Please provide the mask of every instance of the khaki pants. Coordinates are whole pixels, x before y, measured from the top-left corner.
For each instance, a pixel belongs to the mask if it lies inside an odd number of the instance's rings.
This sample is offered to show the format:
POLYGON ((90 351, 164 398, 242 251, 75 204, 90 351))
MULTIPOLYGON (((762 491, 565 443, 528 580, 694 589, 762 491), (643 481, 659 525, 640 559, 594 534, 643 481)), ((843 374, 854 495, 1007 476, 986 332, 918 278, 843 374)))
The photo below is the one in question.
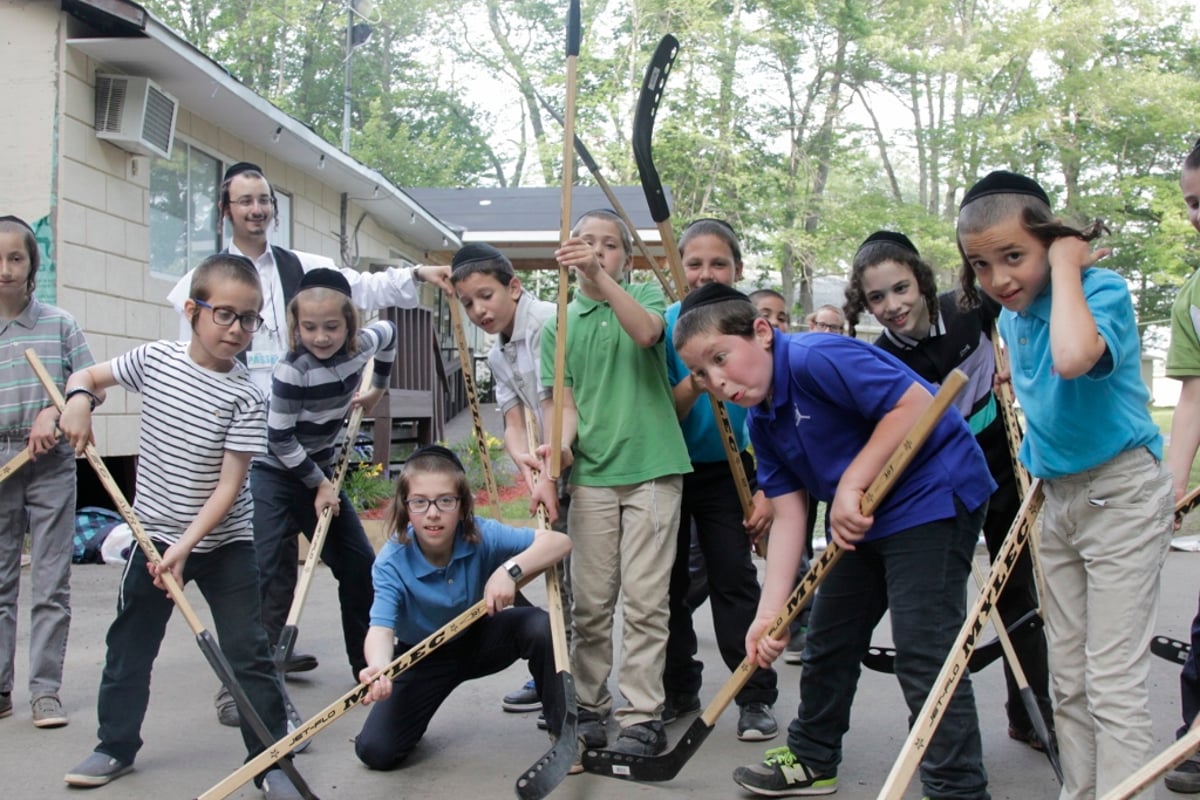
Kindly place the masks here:
POLYGON ((613 663, 613 621, 618 595, 623 600, 622 660, 617 686, 628 704, 614 714, 623 727, 660 718, 665 697, 662 680, 668 634, 668 591, 670 571, 674 559, 682 489, 682 476, 672 475, 637 484, 613 487, 572 486, 568 525, 573 546, 571 561, 574 635, 572 665, 580 707, 605 715, 613 703, 607 684, 613 663))
MULTIPOLYGON (((1154 756, 1152 723, 1148 703, 1149 647, 1158 608, 1160 576, 1172 533, 1173 496, 1170 474, 1145 448, 1125 452, 1099 467, 1064 478, 1046 481, 1041 554, 1047 584, 1044 602, 1050 666, 1056 703, 1055 720, 1065 782, 1059 800, 1101 797, 1154 756)), ((1153 797, 1152 788, 1137 797, 1153 797)))

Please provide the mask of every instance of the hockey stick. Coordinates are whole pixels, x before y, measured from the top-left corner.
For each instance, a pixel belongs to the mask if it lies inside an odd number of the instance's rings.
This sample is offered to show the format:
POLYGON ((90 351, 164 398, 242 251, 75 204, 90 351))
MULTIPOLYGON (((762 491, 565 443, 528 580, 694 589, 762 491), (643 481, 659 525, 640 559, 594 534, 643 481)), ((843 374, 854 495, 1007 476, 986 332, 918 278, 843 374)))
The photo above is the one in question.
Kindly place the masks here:
POLYGON ((17 471, 27 463, 32 460, 32 452, 28 446, 2 466, 0 466, 0 483, 10 477, 17 471))
POLYGON ((1198 506, 1200 503, 1200 486, 1198 486, 1187 494, 1176 504, 1174 514, 1177 522, 1182 522, 1183 517, 1198 506))
MULTIPOLYGON (((232 668, 212 635, 202 623, 170 570, 159 573, 170 597, 195 635, 197 644, 222 683, 228 688, 238 708, 241 719, 247 722, 254 734, 265 747, 271 747, 272 735, 254 708, 244 690, 236 679, 232 668)), ((85 449, 85 456, 124 519, 149 563, 160 563, 161 556, 106 466, 94 444, 88 444, 85 449)), ((65 410, 64 398, 35 351, 32 347, 23 354, 61 415, 65 410)), ((278 765, 307 800, 316 800, 316 796, 289 760, 278 765)))
MULTIPOLYGON (((1011 640, 999 614, 990 618, 1004 653, 1004 657, 1012 673, 1020 698, 1037 738, 1051 765, 1060 785, 1063 785, 1063 776, 1057 753, 1036 698, 1025 674, 1011 640)), ((977 562, 972 559, 972 569, 977 583, 982 588, 985 582, 985 578, 977 562)))
MULTIPOLYGON (((598 164, 577 134, 574 138, 575 152, 587 168, 617 215, 623 220, 630 231, 634 244, 642 254, 662 287, 665 294, 672 302, 679 299, 671 282, 663 272, 656 258, 640 235, 635 225, 602 173, 598 164)), ((540 103, 545 109, 561 125, 565 124, 562 115, 543 98, 535 92, 540 103)))
POLYGON ((1043 499, 1041 480, 1035 480, 1026 495, 1017 516, 993 562, 991 570, 971 612, 967 617, 941 669, 919 714, 912 725, 903 747, 878 796, 878 800, 900 800, 925 750, 933 736, 959 681, 966 670, 969 657, 988 618, 1032 533, 1043 499))
MULTIPOLYGON (((200 795, 198 800, 220 800, 227 797, 258 774, 319 733, 360 704, 370 691, 370 684, 360 684, 338 698, 283 738, 268 745, 266 750, 246 762, 215 785, 200 795)), ((464 631, 471 625, 487 615, 486 600, 480 600, 430 635, 388 663, 377 677, 395 678, 464 631)), ((524 575, 518 583, 518 589, 530 582, 538 573, 524 575)))
MULTIPOLYGON (((1003 651, 998 636, 985 643, 974 648, 968 660, 968 668, 974 675, 1002 657, 1003 651)), ((895 648, 871 646, 862 659, 862 664, 869 669, 882 673, 895 674, 895 648)), ((1044 624, 1036 608, 1032 608, 1016 621, 1007 626, 1007 631, 1011 635, 1024 631, 1028 634, 1042 631, 1044 624)))
MULTIPOLYGON (((556 673, 562 686, 563 718, 557 739, 545 755, 523 772, 516 782, 516 794, 523 800, 541 800, 557 787, 569 773, 579 751, 577 698, 566 640, 565 618, 558 565, 552 565, 545 572, 548 608, 556 673)), ((525 407, 525 421, 528 447, 531 453, 536 451, 537 444, 536 431, 537 421, 530 409, 525 407)), ((544 507, 539 506, 537 514, 538 527, 544 529, 550 528, 544 507)))
MULTIPOLYGON (((655 756, 634 756, 607 750, 587 750, 583 756, 583 764, 586 771, 623 779, 648 782, 668 781, 675 777, 711 733, 718 718, 755 671, 756 665, 745 657, 732 675, 671 751, 655 756)), ((956 369, 943 383, 937 394, 890 457, 862 497, 861 510, 866 517, 872 515, 908 464, 921 448, 956 395, 966 383, 966 375, 956 369)), ((805 574, 763 637, 777 638, 813 596, 817 588, 833 568, 844 551, 834 542, 830 542, 805 574)))
POLYGON ((1160 777, 1192 756, 1200 746, 1200 716, 1187 732, 1170 746, 1103 796, 1102 800, 1128 800, 1157 781, 1160 777))
MULTIPOLYGON (((298 624, 333 517, 332 510, 327 506, 321 513, 310 541, 308 552, 285 624, 281 630, 275 653, 275 664, 281 678, 280 683, 284 693, 285 707, 290 722, 296 727, 303 721, 289 695, 283 680, 286 663, 293 653, 298 633, 298 624)), ((341 455, 331 478, 335 494, 339 494, 349 467, 350 457, 364 413, 362 406, 355 408, 351 413, 341 455)), ((370 390, 374 361, 370 360, 364 367, 358 393, 363 394, 370 390)))
POLYGON ((1152 654, 1176 664, 1182 665, 1186 664, 1190 651, 1190 643, 1160 635, 1157 635, 1151 639, 1150 648, 1152 654))
POLYGON ((499 522, 502 518, 499 495, 486 440, 486 433, 482 422, 474 377, 474 370, 468 350, 460 309, 456 298, 450 297, 448 301, 453 330, 453 334, 468 397, 468 403, 472 417, 473 429, 484 475, 486 487, 490 497, 495 519, 499 522))
MULTIPOLYGON (((568 8, 566 30, 566 103, 565 107, 560 230, 560 242, 567 242, 571 233, 571 208, 573 185, 574 155, 573 149, 577 85, 577 65, 581 36, 581 24, 579 0, 571 0, 568 8)), ((567 334, 567 312, 569 288, 568 266, 560 264, 558 268, 558 282, 556 331, 552 404, 550 478, 557 481, 562 473, 562 450, 567 334)))
MULTIPOLYGON (((671 213, 659 175, 653 162, 652 145, 653 128, 666 80, 679 50, 678 41, 669 34, 664 36, 654 54, 643 81, 634 122, 633 143, 635 158, 648 206, 660 232, 666 256, 677 287, 677 297, 681 298, 689 292, 681 258, 670 224, 671 213)), ((716 421, 745 519, 749 520, 754 511, 752 496, 733 430, 724 406, 712 393, 706 393, 716 421)), ((759 556, 766 556, 765 540, 760 536, 753 544, 759 556)))

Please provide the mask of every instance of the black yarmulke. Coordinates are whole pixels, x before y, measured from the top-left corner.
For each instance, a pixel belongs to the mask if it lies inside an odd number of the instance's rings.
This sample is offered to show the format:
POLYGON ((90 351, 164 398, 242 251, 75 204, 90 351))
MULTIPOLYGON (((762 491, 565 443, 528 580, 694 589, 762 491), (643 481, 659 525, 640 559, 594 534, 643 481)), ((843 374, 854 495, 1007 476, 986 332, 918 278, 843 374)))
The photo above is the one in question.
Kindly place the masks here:
POLYGON ((984 196, 999 194, 1022 194, 1035 197, 1050 207, 1050 200, 1044 189, 1034 180, 1026 176, 1003 170, 998 170, 990 173, 976 183, 966 192, 960 205, 960 210, 970 203, 984 196))
POLYGON ((748 296, 737 290, 724 284, 713 282, 692 291, 683 299, 680 309, 680 317, 692 310, 705 306, 732 300, 742 301, 748 304, 752 304, 748 296))
POLYGON ((422 447, 414 451, 407 459, 410 460, 420 456, 436 456, 447 460, 453 463, 459 471, 466 472, 465 468, 456 454, 449 449, 443 446, 435 444, 431 444, 422 447))
POLYGON ((915 255, 919 256, 919 252, 915 246, 907 236, 902 233, 884 230, 878 230, 867 237, 857 249, 860 250, 867 245, 876 242, 885 241, 893 243, 911 251, 915 255))
POLYGON ((451 264, 452 270, 469 263, 497 260, 504 262, 511 267, 511 263, 507 257, 495 247, 486 243, 471 243, 462 247, 455 253, 451 264))
POLYGON ((327 268, 317 268, 306 272, 300 280, 297 291, 314 288, 327 288, 341 293, 349 297, 351 296, 351 288, 347 279, 340 271, 327 268))
POLYGON ((238 162, 228 167, 224 174, 223 183, 227 182, 237 175, 248 172, 256 172, 260 174, 265 175, 261 167, 251 162, 238 162))

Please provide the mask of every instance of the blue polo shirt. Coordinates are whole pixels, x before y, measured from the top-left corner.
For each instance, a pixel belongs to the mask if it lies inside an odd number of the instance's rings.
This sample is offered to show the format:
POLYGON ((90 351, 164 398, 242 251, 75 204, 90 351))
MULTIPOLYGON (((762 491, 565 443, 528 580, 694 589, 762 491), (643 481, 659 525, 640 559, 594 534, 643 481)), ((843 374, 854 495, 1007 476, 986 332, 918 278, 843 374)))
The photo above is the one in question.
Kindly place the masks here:
POLYGON ((398 641, 411 645, 425 638, 483 598, 484 587, 491 574, 507 560, 528 548, 534 540, 534 529, 512 527, 487 518, 475 517, 481 540, 478 544, 468 544, 462 536, 460 523, 449 565, 437 568, 428 562, 417 544, 410 525, 408 530, 409 544, 401 544, 393 539, 389 540, 376 558, 372 571, 374 598, 370 614, 370 625, 394 629, 398 641))
POLYGON ((1034 476, 1045 478, 1063 477, 1101 465, 1124 451, 1146 446, 1158 459, 1162 459, 1162 438, 1148 411, 1149 392, 1140 374, 1140 346, 1134 309, 1125 279, 1111 270, 1090 267, 1081 274, 1085 298, 1107 350, 1088 374, 1072 380, 1062 379, 1054 368, 1050 344, 1051 282, 1023 312, 1003 311, 999 320, 1002 334, 1009 347, 1013 387, 1025 413, 1027 427, 1019 458, 1034 476))
MULTIPOLYGON (((722 440, 710 402, 706 396, 700 396, 687 414, 680 422, 690 459, 694 463, 726 462, 727 458, 722 440)), ((677 302, 667 309, 665 316, 668 378, 672 388, 688 377, 690 372, 678 354, 673 344, 673 333, 680 311, 681 303, 677 302)), ((735 437, 739 452, 747 448, 748 438, 746 427, 747 409, 727 402, 725 406, 735 437)))
MULTIPOLYGON (((831 502, 843 472, 871 437, 878 421, 893 408, 914 382, 933 392, 934 388, 888 352, 850 337, 824 333, 774 334, 772 392, 768 400, 750 410, 749 426, 757 460, 759 486, 769 498, 804 489, 816 500, 831 502)), ((876 540, 925 523, 955 516, 955 497, 969 510, 979 509, 996 488, 980 449, 958 410, 950 407, 877 510, 866 541, 876 540)))

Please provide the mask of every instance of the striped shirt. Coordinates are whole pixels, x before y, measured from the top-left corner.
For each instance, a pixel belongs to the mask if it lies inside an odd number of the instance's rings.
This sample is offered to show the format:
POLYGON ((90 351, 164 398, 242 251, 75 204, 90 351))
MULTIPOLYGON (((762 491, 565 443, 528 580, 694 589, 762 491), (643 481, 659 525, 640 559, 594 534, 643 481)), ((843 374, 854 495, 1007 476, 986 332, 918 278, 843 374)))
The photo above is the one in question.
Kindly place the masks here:
POLYGON ((20 315, 0 326, 0 437, 27 437, 37 414, 51 404, 44 389, 24 355, 25 349, 34 349, 59 389, 63 390, 70 374, 94 364, 94 359, 80 328, 72 316, 59 308, 32 299, 20 315))
MULTIPOLYGON (((197 365, 187 353, 188 343, 159 341, 146 344, 110 361, 113 375, 120 386, 143 395, 134 509, 150 537, 168 544, 176 543, 218 486, 225 451, 260 455, 266 452, 265 399, 252 382, 245 367, 238 363, 228 372, 216 372, 197 365)), ((247 479, 224 519, 195 545, 194 553, 210 552, 221 545, 236 541, 252 541, 252 500, 247 479)))
POLYGON ((259 462, 273 468, 291 472, 308 487, 315 488, 321 484, 336 455, 336 445, 342 430, 342 423, 359 384, 362 371, 372 356, 375 360, 371 384, 374 389, 386 387, 396 353, 397 339, 395 326, 389 321, 377 321, 358 332, 358 353, 349 356, 345 348, 324 362, 302 347, 284 357, 274 369, 268 419, 268 454, 259 462))

